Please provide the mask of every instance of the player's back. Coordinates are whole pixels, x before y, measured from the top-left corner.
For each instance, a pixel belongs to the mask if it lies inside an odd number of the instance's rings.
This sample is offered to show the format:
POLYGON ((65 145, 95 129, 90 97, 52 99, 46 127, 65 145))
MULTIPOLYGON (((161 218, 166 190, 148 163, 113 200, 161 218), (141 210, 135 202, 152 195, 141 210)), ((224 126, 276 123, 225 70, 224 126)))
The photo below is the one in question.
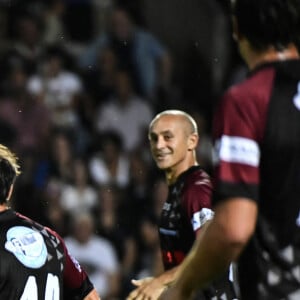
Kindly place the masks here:
POLYGON ((288 295, 300 298, 300 275, 294 271, 300 267, 299 257, 300 253, 300 246, 299 242, 300 236, 300 204, 299 200, 300 190, 300 61, 287 61, 273 64, 275 74, 266 116, 263 139, 260 144, 260 184, 258 201, 260 206, 256 232, 240 259, 240 282, 244 299, 259 299, 257 293, 264 299, 276 299, 281 295, 288 295), (254 286, 250 288, 249 277, 256 278, 250 282, 254 286), (250 295, 249 290, 257 291, 256 295, 250 295))
POLYGON ((0 299, 13 300, 57 300, 62 299, 63 292, 62 289, 62 281, 64 262, 64 249, 62 243, 54 233, 29 219, 20 215, 9 209, 0 214, 0 237, 1 241, 0 248, 0 299))

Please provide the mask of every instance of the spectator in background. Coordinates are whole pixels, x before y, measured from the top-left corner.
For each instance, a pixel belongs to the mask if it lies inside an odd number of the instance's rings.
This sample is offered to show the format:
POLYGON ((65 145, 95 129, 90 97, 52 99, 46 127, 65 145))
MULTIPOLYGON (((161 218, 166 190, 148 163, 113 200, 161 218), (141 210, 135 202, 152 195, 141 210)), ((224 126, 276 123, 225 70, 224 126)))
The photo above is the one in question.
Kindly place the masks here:
POLYGON ((12 42, 11 46, 4 55, 2 59, 2 69, 7 70, 11 66, 17 61, 21 61, 24 66, 26 73, 27 71, 30 75, 36 71, 41 58, 44 52, 44 46, 42 42, 42 24, 41 20, 37 17, 27 13, 23 13, 25 14, 20 15, 14 24, 15 28, 15 37, 12 42))
POLYGON ((85 88, 86 92, 91 96, 94 108, 100 107, 104 102, 109 100, 114 94, 115 88, 115 78, 117 70, 117 59, 116 55, 111 48, 107 47, 102 50, 97 58, 94 68, 87 69, 86 71, 82 73, 84 78, 85 88))
POLYGON ((58 180, 62 184, 66 184, 72 182, 73 178, 74 151, 73 143, 71 138, 66 132, 62 131, 53 131, 51 137, 50 149, 49 158, 47 162, 48 166, 48 178, 50 179, 52 178, 58 180))
POLYGON ((142 156, 140 152, 136 151, 131 153, 129 162, 130 162, 129 182, 127 187, 125 191, 126 197, 122 198, 121 208, 124 214, 128 228, 133 232, 136 232, 137 227, 139 223, 143 216, 153 210, 151 199, 152 182, 150 167, 147 162, 142 156), (130 217, 133 215, 137 217, 134 218, 130 217))
POLYGON ((95 207, 97 203, 97 194, 95 189, 90 183, 90 178, 86 163, 83 159, 78 158, 74 160, 72 165, 73 169, 73 179, 70 183, 63 186, 60 201, 62 206, 69 214, 74 215, 80 212, 91 212, 95 207))
POLYGON ((122 141, 120 137, 116 132, 106 131, 96 139, 96 145, 94 151, 91 155, 91 158, 89 162, 89 170, 93 183, 97 185, 114 184, 122 188, 126 187, 128 185, 129 177, 129 161, 127 155, 123 150, 122 141))
POLYGON ((28 91, 33 95, 37 96, 47 106, 51 113, 51 119, 53 127, 72 130, 78 129, 80 126, 75 107, 76 107, 76 99, 82 90, 82 84, 81 80, 77 74, 66 70, 64 65, 65 60, 63 51, 59 48, 55 47, 50 47, 47 51, 42 63, 41 63, 39 72, 33 75, 28 82, 28 91))
POLYGON ((97 233, 111 242, 116 250, 120 266, 120 274, 121 278, 120 280, 121 290, 120 292, 124 297, 126 293, 124 290, 128 291, 131 277, 135 269, 137 260, 137 243, 134 235, 128 227, 125 220, 126 216, 126 213, 120 203, 129 197, 114 185, 105 185, 98 188, 98 206, 95 211, 95 216, 97 233))
POLYGON ((26 87, 28 76, 23 67, 21 66, 11 68, 5 81, 5 90, 1 100, 0 101, 0 119, 7 124, 15 131, 14 150, 21 154, 26 151, 33 151, 36 153, 44 153, 47 151, 46 146, 48 143, 50 129, 51 125, 50 118, 50 113, 46 106, 27 92, 26 87))
POLYGON ((63 15, 65 11, 65 0, 48 0, 47 5, 43 13, 44 21, 44 28, 42 37, 44 45, 53 45, 64 44, 68 39, 63 20, 63 15))
POLYGON ((146 98, 153 98, 159 86, 168 86, 171 78, 171 67, 170 56, 168 52, 154 36, 147 32, 135 26, 127 12, 123 9, 119 7, 113 10, 110 20, 110 29, 105 32, 100 34, 92 43, 80 58, 80 67, 83 69, 94 68, 98 57, 104 49, 108 47, 112 49, 117 58, 119 68, 125 69, 132 77, 136 91, 146 98))
POLYGON ((101 293, 101 297, 105 300, 111 300, 118 295, 120 283, 119 280, 119 268, 117 258, 114 247, 108 240, 94 234, 95 227, 94 226, 94 221, 91 215, 87 213, 81 213, 72 218, 72 234, 64 239, 71 255, 77 258, 79 262, 85 269, 98 293, 101 293))
POLYGON ((115 77, 115 93, 114 97, 100 107, 94 121, 96 130, 100 133, 107 130, 112 130, 119 134, 122 140, 124 146, 124 150, 128 152, 133 150, 138 147, 146 131, 147 126, 151 119, 152 113, 152 107, 136 95, 132 85, 132 82, 128 72, 119 70, 115 77))
POLYGON ((161 257, 159 241, 159 237, 157 229, 158 219, 150 212, 146 215, 144 215, 139 224, 138 229, 138 237, 139 247, 138 258, 138 262, 134 278, 141 279, 147 277, 157 276, 159 274, 163 271, 163 267, 161 257))
POLYGON ((48 222, 50 223, 50 226, 62 236, 65 237, 70 234, 70 215, 64 208, 61 204, 61 199, 62 189, 63 185, 57 180, 51 177, 44 186, 43 201, 45 204, 45 210, 48 222))

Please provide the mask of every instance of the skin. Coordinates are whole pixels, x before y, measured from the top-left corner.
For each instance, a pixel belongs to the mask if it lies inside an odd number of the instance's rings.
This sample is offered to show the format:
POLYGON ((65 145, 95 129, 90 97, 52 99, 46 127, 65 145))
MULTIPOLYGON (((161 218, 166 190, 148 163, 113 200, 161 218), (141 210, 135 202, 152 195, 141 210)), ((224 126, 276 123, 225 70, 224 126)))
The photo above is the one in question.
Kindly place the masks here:
MULTIPOLYGON (((101 298, 100 297, 95 289, 94 289, 82 300, 101 300, 101 298)), ((0 204, 0 212, 2 212, 8 209, 8 208, 7 204, 0 204)), ((7 200, 8 201, 10 200, 13 190, 13 185, 11 185, 8 195, 7 200)))
POLYGON ((195 151, 198 141, 198 137, 197 133, 194 133, 191 125, 183 115, 163 115, 154 121, 149 129, 149 137, 151 152, 154 159, 157 165, 157 167, 165 172, 167 183, 171 184, 175 182, 178 176, 192 166, 197 164, 195 156, 195 151))
MULTIPOLYGON (((175 281, 171 288, 165 291, 159 300, 185 300, 190 299, 195 289, 204 287, 228 267, 231 261, 236 261, 254 232, 257 219, 258 208, 256 203, 251 199, 236 197, 227 199, 216 206, 214 218, 207 227, 183 263, 175 281), (203 272, 197 272, 200 268, 203 272)), ((235 19, 233 23, 234 32, 233 36, 238 44, 241 53, 250 70, 255 68, 263 63, 286 59, 299 58, 299 54, 293 44, 288 45, 284 51, 278 52, 271 46, 263 51, 258 52, 254 49, 246 38, 240 34, 235 19)))
MULTIPOLYGON (((162 115, 156 119, 150 124, 149 135, 150 146, 153 158, 160 169, 164 170, 167 182, 169 185, 175 182, 178 176, 192 166, 197 164, 195 156, 195 148, 198 142, 198 135, 194 131, 193 127, 185 116, 181 115, 162 115)), ((144 299, 151 300, 158 299, 168 284, 170 284, 175 278, 179 268, 179 266, 167 271, 156 277, 149 277, 139 280, 132 280, 132 284, 136 286, 137 288, 131 292, 127 298, 127 300, 146 300, 144 299)))

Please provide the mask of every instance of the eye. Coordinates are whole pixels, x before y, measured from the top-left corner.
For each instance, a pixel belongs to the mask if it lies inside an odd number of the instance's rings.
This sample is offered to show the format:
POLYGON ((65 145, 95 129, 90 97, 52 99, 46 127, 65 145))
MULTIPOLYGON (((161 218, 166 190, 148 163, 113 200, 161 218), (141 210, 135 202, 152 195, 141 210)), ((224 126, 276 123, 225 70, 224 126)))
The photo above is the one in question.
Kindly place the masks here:
POLYGON ((174 137, 170 135, 165 135, 164 138, 165 141, 168 141, 172 139, 174 137))
POLYGON ((153 134, 150 134, 149 137, 149 141, 152 142, 157 142, 158 138, 157 135, 153 134))

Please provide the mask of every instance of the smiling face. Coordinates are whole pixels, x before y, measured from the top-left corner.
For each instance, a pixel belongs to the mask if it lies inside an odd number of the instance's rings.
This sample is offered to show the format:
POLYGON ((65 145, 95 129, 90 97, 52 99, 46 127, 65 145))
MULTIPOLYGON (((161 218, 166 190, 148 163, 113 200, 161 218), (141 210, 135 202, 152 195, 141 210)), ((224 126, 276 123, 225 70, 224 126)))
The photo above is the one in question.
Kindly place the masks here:
POLYGON ((181 115, 173 115, 161 115, 151 123, 149 130, 149 138, 152 155, 158 167, 168 173, 172 173, 172 176, 176 178, 180 174, 196 163, 194 150, 198 141, 198 135, 194 131, 191 124, 185 116, 181 115))

